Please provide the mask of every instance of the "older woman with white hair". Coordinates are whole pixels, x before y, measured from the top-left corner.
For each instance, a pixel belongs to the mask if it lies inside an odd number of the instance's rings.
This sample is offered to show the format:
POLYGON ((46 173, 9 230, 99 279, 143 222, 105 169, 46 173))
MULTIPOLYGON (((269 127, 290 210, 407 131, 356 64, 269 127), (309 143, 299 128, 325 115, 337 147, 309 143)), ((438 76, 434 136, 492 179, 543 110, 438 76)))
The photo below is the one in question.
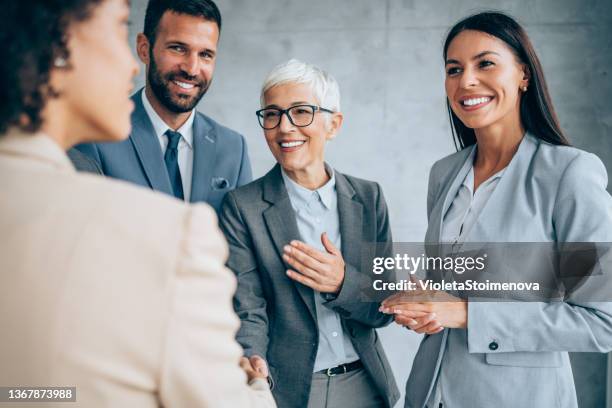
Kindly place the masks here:
POLYGON ((363 289, 371 284, 372 270, 362 269, 362 253, 370 248, 379 256, 391 256, 392 241, 386 204, 380 187, 377 183, 356 178, 336 171, 324 161, 326 142, 336 137, 343 122, 338 84, 333 77, 315 66, 294 59, 275 67, 264 82, 261 93, 261 108, 256 113, 268 145, 277 163, 265 176, 228 194, 222 207, 221 224, 230 245, 229 267, 237 274, 238 285, 233 305, 242 322, 237 338, 253 364, 268 372, 275 399, 280 407, 392 407, 400 395, 375 329, 388 323, 392 320, 379 312, 375 300, 363 296, 363 289))

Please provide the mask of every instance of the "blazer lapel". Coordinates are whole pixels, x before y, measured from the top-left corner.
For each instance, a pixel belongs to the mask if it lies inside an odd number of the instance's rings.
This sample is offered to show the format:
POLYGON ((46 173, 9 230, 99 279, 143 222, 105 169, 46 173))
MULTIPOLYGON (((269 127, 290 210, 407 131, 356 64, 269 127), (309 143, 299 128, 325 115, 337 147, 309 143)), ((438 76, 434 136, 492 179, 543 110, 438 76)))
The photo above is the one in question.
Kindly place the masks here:
MULTIPOLYGON (((282 260, 283 251, 283 247, 288 244, 293 240, 301 240, 301 238, 293 209, 280 172, 280 167, 278 164, 265 176, 263 188, 263 199, 272 204, 263 214, 269 235, 272 239, 281 262, 287 270, 291 267, 282 260)), ((312 289, 296 281, 292 281, 314 320, 317 321, 314 300, 314 293, 312 289)))
POLYGON ((426 239, 426 243, 432 243, 436 244, 440 242, 442 223, 444 215, 450 206, 458 190, 470 169, 475 151, 475 145, 465 150, 465 154, 459 156, 455 164, 451 167, 451 171, 445 185, 442 188, 442 192, 440 196, 445 198, 436 203, 433 208, 430 216, 426 239))
POLYGON ((151 122, 142 103, 142 96, 143 88, 132 97, 135 107, 131 117, 132 121, 132 130, 130 138, 150 186, 152 189, 173 195, 172 189, 165 165, 160 145, 151 122))
MULTIPOLYGON (((506 217, 513 209, 516 205, 512 198, 515 197, 517 189, 520 188, 520 183, 530 179, 524 173, 531 168, 530 163, 538 145, 538 140, 528 134, 526 134, 520 144, 514 156, 511 160, 489 199, 481 211, 472 228, 464 239, 468 242, 495 242, 497 237, 505 237, 506 241, 510 235, 508 230, 511 225, 506 222, 506 217)), ((515 239, 520 240, 520 232, 515 239)))
POLYGON ((216 144, 217 136, 212 127, 199 112, 196 111, 194 121, 193 143, 194 149, 193 170, 190 202, 197 202, 206 201, 210 192, 216 155, 216 144))
POLYGON ((340 173, 336 171, 336 185, 341 241, 341 252, 346 263, 361 269, 361 243, 363 239, 363 205, 354 199, 356 195, 353 188, 345 177, 340 173))

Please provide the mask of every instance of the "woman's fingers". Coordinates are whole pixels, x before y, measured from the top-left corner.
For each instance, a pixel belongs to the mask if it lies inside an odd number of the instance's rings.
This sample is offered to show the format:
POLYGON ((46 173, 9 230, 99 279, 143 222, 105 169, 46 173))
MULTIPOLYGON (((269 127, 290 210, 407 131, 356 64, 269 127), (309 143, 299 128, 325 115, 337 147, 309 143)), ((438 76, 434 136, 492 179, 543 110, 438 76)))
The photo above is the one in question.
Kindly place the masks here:
POLYGON ((434 320, 429 323, 419 328, 414 330, 416 332, 422 334, 434 334, 438 333, 443 330, 443 328, 437 320, 434 320))
POLYGON ((422 329, 428 326, 433 322, 439 327, 439 322, 435 321, 436 317, 435 313, 429 313, 422 316, 415 317, 411 317, 406 315, 396 315, 395 318, 396 323, 403 325, 412 330, 417 331, 422 329))
POLYGON ((399 314, 411 312, 420 312, 429 313, 433 312, 434 305, 431 303, 415 303, 411 302, 409 303, 405 303, 397 304, 390 306, 382 306, 378 309, 383 313, 392 314, 399 314))

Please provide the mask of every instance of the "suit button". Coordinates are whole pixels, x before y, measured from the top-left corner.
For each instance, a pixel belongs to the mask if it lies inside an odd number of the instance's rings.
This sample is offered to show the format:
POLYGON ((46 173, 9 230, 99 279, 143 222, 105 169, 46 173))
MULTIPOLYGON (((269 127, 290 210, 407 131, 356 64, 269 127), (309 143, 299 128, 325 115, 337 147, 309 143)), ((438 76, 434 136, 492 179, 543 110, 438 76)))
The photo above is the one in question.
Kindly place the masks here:
POLYGON ((490 350, 494 351, 498 349, 499 347, 498 343, 494 341, 493 341, 488 345, 490 346, 488 346, 490 350))

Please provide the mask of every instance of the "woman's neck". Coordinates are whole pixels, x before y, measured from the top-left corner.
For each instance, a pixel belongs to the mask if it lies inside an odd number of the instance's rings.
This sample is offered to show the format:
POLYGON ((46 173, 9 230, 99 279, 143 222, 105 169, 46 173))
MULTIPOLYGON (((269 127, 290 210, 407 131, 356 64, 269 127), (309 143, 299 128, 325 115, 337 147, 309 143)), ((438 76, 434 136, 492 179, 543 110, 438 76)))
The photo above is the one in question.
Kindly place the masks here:
POLYGON ((509 163, 516 152, 526 132, 518 120, 517 122, 510 126, 499 124, 480 129, 476 129, 475 133, 477 141, 477 150, 474 167, 489 172, 494 173, 506 167, 509 163))
POLYGON ((80 142, 75 135, 82 135, 85 130, 79 130, 78 121, 71 121, 66 109, 62 105, 61 100, 53 100, 48 102, 42 114, 42 118, 43 122, 41 126, 40 131, 52 139, 61 147, 65 150, 69 149, 80 142))
POLYGON ((288 177, 290 178, 298 184, 303 187, 313 191, 325 185, 330 179, 330 175, 327 174, 324 163, 297 170, 285 169, 284 170, 288 177))

